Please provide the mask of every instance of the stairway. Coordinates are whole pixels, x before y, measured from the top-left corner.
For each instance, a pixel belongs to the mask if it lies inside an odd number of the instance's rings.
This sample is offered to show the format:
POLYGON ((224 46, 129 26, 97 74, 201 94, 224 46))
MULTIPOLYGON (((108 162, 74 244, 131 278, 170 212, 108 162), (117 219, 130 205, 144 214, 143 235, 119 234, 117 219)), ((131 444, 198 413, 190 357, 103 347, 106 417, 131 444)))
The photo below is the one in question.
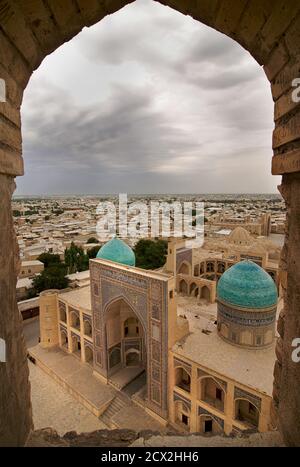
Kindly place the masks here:
POLYGON ((99 419, 109 428, 113 429, 118 427, 113 421, 113 417, 122 409, 131 405, 131 403, 130 399, 123 395, 119 394, 117 394, 108 407, 100 416, 99 419))

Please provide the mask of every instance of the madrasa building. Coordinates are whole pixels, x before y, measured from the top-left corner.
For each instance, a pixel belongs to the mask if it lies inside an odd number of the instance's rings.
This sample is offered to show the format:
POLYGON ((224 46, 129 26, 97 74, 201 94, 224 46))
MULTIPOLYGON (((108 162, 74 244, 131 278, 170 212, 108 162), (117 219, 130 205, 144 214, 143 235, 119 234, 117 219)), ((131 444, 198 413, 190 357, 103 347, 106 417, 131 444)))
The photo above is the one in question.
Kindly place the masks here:
MULTIPOLYGON (((134 251, 122 240, 114 238, 101 247, 96 258, 90 261, 90 285, 68 291, 45 291, 40 296, 40 347, 49 354, 63 350, 71 366, 75 357, 82 365, 92 369, 93 377, 104 385, 122 393, 130 386, 140 384, 130 395, 132 401, 163 426, 169 426, 181 432, 197 432, 207 435, 219 433, 239 433, 249 429, 262 432, 276 428, 271 406, 276 333, 275 329, 278 299, 278 284, 265 269, 255 262, 246 258, 238 261, 223 260, 226 268, 209 279, 205 264, 203 274, 198 276, 194 276, 194 259, 199 259, 200 251, 190 251, 170 240, 166 265, 162 270, 156 271, 136 268, 134 251), (193 278, 198 289, 197 294, 185 294, 180 287, 182 276, 188 285, 193 278), (201 292, 202 287, 215 291, 214 295, 201 292)), ((106 413, 117 420, 117 414, 110 412, 112 400, 105 404, 98 415, 104 419, 106 413)), ((213 263, 217 272, 219 259, 214 258, 213 263)), ((68 390, 77 397, 70 382, 68 390)), ((39 361, 34 348, 31 355, 39 361)), ((40 365, 45 369, 45 364, 39 360, 40 365)))

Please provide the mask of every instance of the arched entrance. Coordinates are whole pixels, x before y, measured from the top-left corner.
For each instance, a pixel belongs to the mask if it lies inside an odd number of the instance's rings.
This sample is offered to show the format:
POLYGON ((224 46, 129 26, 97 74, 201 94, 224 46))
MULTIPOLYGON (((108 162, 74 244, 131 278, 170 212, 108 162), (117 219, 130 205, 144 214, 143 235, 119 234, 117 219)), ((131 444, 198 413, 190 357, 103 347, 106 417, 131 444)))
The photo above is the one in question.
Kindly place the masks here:
POLYGON ((107 349, 108 375, 109 379, 113 382, 117 382, 119 388, 125 387, 134 379, 146 370, 146 350, 144 329, 142 324, 132 307, 124 298, 119 298, 107 306, 105 312, 105 329, 107 349))
POLYGON ((64 349, 68 349, 68 338, 67 331, 65 330, 61 330, 60 333, 60 339, 61 343, 60 344, 64 349))
POLYGON ((178 426, 185 431, 189 429, 190 425, 190 408, 185 402, 181 401, 176 401, 174 405, 175 411, 175 421, 178 426))
POLYGON ((185 280, 183 278, 179 283, 179 292, 183 294, 183 295, 187 295, 188 293, 188 286, 185 280))
POLYGON ((209 302, 210 300, 210 290, 207 286, 203 286, 201 289, 201 298, 202 298, 209 302))
POLYGON ((84 326, 84 334, 87 336, 91 337, 92 335, 92 328, 91 321, 86 319, 85 318, 83 322, 84 326))
POLYGON ((206 415, 200 415, 198 418, 198 430, 202 435, 206 436, 210 436, 220 434, 224 431, 220 423, 212 416, 208 415, 204 414, 206 415))
POLYGON ((199 290, 196 284, 196 283, 193 282, 190 286, 190 295, 196 297, 198 294, 199 290))
POLYGON ((251 429, 252 428, 258 428, 259 422, 259 411, 257 407, 249 401, 245 399, 236 399, 235 402, 235 419, 241 422, 251 429))
MULTIPOLYGON (((97 2, 90 0, 66 0, 63 10, 54 2, 45 4, 41 2, 6 2, 4 13, 0 17, 2 33, 0 62, 8 91, 9 105, 1 105, 2 124, 0 130, 0 140, 2 147, 0 157, 0 191, 1 201, 0 224, 6 227, 0 231, 0 245, 13 245, 9 250, 3 247, 0 260, 4 266, 1 271, 6 291, 2 314, 3 318, 3 334, 9 336, 7 345, 14 349, 14 353, 8 354, 7 365, 10 369, 5 373, 0 395, 7 404, 2 405, 6 411, 0 414, 0 418, 7 421, 3 442, 12 445, 23 444, 31 427, 30 396, 26 355, 16 303, 16 291, 10 284, 15 284, 18 272, 16 246, 11 213, 11 197, 15 187, 14 177, 23 175, 20 110, 24 90, 33 72, 45 57, 81 31, 83 27, 92 25, 131 2, 128 0, 121 0, 117 2, 97 2), (22 396, 11 397, 10 387, 22 388, 22 396), (16 425, 16 420, 24 421, 16 425)), ((161 0, 160 2, 194 18, 234 39, 245 48, 264 69, 268 80, 272 85, 272 93, 275 104, 275 127, 273 135, 273 174, 284 174, 281 191, 289 206, 289 213, 287 229, 289 241, 286 240, 283 258, 287 266, 286 275, 288 279, 284 289, 285 309, 285 325, 280 328, 280 336, 284 341, 284 348, 289 348, 293 337, 300 335, 300 323, 295 318, 298 314, 300 297, 297 293, 300 280, 299 262, 289 260, 298 256, 299 219, 299 203, 300 185, 299 162, 300 132, 298 104, 287 97, 293 91, 292 80, 299 75, 298 53, 300 45, 299 28, 299 2, 248 2, 236 0, 229 9, 226 2, 203 1, 195 2, 161 0)), ((293 408, 299 404, 299 388, 300 376, 295 371, 289 352, 284 352, 279 362, 274 391, 274 403, 277 408, 280 402, 281 426, 286 441, 292 445, 299 445, 300 429, 297 419, 298 414, 293 408)))
POLYGON ((178 270, 178 274, 181 274, 190 275, 190 269, 191 269, 190 265, 186 262, 185 261, 181 263, 178 270))
POLYGON ((206 376, 201 378, 198 382, 199 399, 203 401, 221 411, 224 412, 225 400, 225 392, 223 388, 214 378, 209 376, 206 376))
POLYGON ((80 337, 74 334, 75 335, 72 335, 71 343, 72 347, 72 353, 76 356, 80 358, 81 358, 81 346, 80 337))
POLYGON ((190 376, 187 371, 183 368, 181 367, 177 367, 175 370, 175 385, 188 392, 190 392, 191 380, 190 376))
POLYGON ((78 330, 80 330, 80 321, 79 314, 75 311, 71 311, 70 314, 70 325, 74 328, 78 330))
POLYGON ((93 363, 93 351, 91 346, 85 344, 84 346, 85 358, 85 362, 91 364, 93 363))

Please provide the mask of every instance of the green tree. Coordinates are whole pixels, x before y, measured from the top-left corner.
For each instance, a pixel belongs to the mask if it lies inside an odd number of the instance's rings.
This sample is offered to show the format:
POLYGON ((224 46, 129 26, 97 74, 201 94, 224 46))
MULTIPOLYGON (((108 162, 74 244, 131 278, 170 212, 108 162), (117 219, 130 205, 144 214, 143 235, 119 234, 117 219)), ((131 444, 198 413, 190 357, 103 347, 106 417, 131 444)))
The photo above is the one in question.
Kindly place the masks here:
POLYGON ((18 217, 21 216, 21 212, 18 210, 13 210, 13 215, 14 217, 18 217))
POLYGON ((39 274, 34 277, 32 281, 32 287, 29 291, 29 295, 33 296, 45 290, 52 289, 62 289, 67 288, 70 280, 66 277, 67 269, 66 265, 62 263, 57 263, 53 264, 39 274))
POLYGON ((85 254, 83 248, 77 245, 73 242, 72 242, 70 246, 70 247, 65 249, 65 262, 68 268, 68 273, 71 274, 77 272, 83 271, 88 269, 88 263, 89 259, 88 255, 85 254))
POLYGON ((97 254, 99 250, 99 246, 95 246, 87 250, 87 254, 90 260, 91 259, 96 258, 97 254))
POLYGON ((138 241, 135 247, 136 266, 146 269, 156 269, 161 267, 165 264, 167 252, 167 241, 159 239, 159 240, 142 239, 138 241))
POLYGON ((97 243, 97 244, 99 243, 98 239, 94 237, 90 237, 87 241, 86 243, 88 244, 91 243, 97 243))
POLYGON ((43 263, 44 263, 44 267, 47 268, 52 265, 55 264, 61 263, 61 260, 59 254, 54 254, 45 252, 40 255, 39 255, 37 259, 43 263))

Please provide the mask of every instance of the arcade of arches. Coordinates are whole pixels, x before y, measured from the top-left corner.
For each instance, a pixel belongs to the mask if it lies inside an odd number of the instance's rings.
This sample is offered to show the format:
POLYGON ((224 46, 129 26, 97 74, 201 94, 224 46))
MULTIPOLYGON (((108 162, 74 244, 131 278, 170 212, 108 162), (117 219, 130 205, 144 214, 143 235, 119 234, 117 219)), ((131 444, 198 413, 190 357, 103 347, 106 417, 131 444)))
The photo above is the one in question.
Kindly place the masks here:
MULTIPOLYGON (((285 199, 287 207, 287 220, 286 237, 281 260, 282 278, 285 304, 279 320, 278 330, 281 338, 278 342, 273 397, 273 406, 279 415, 279 427, 287 445, 300 445, 299 413, 300 409, 300 366, 291 359, 292 341, 300 335, 300 297, 298 292, 300 280, 300 254, 298 241, 300 233, 300 120, 299 103, 291 99, 293 79, 299 77, 300 29, 300 4, 298 0, 265 0, 255 1, 241 0, 211 1, 159 0, 162 4, 167 5, 231 37, 243 46, 264 69, 267 78, 270 82, 274 104, 275 128, 273 134, 273 150, 272 173, 283 175, 280 191, 285 199)), ((0 371, 1 386, 0 391, 1 404, 0 421, 1 445, 23 445, 32 426, 29 384, 25 348, 17 306, 15 286, 20 264, 11 211, 11 198, 15 188, 14 177, 23 175, 22 144, 20 110, 24 90, 33 72, 45 57, 81 31, 83 27, 92 25, 126 5, 130 0, 75 0, 53 1, 34 0, 29 2, 17 0, 0 0, 0 64, 1 76, 6 82, 7 102, 0 104, 1 121, 0 132, 0 191, 1 195, 0 228, 1 261, 0 276, 2 303, 0 319, 1 336, 6 340, 8 360, 5 365, 1 364, 0 371)), ((183 413, 189 418, 188 407, 184 404, 183 413)), ((210 429, 211 423, 205 423, 210 429)), ((246 411, 244 406, 241 413, 246 411)))

